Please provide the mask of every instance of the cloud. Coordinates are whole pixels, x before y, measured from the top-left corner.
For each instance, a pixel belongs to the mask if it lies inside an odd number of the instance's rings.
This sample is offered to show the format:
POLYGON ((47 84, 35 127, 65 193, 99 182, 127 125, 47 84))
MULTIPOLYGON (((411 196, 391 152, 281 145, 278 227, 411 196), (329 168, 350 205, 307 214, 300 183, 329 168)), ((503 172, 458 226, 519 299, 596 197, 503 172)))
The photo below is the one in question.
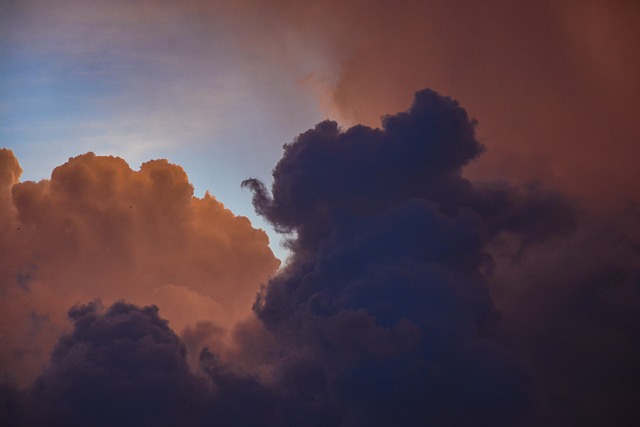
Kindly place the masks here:
POLYGON ((33 387, 33 399, 39 409, 35 414, 36 424, 67 425, 148 425, 152 424, 175 425, 188 416, 191 404, 198 396, 205 393, 206 389, 188 369, 185 358, 186 349, 176 334, 171 331, 166 322, 158 317, 158 309, 154 307, 138 308, 122 303, 116 303, 103 313, 95 304, 76 307, 69 312, 69 317, 74 323, 74 329, 72 333, 61 338, 51 354, 51 365, 33 387))
POLYGON ((634 361, 640 354, 636 344, 638 260, 637 207, 612 216, 579 208, 572 198, 546 189, 542 182, 516 188, 506 183, 473 182, 463 177, 461 169, 483 151, 473 132, 475 125, 456 102, 428 90, 417 93, 410 111, 383 118, 380 130, 359 126, 343 130, 332 122, 324 122, 295 138, 274 170, 274 183, 270 193, 256 179, 244 182, 254 190, 255 208, 277 227, 291 233, 292 261, 269 282, 256 303, 256 315, 290 356, 276 362, 276 377, 304 400, 308 415, 319 407, 333 417, 328 424, 422 425, 428 420, 437 425, 543 425, 601 424, 613 419, 620 425, 633 425, 639 418, 631 402, 638 396, 631 385, 639 380, 634 361))
POLYGON ((532 226, 545 222, 552 235, 563 231, 573 214, 568 204, 540 189, 521 190, 477 187, 461 175, 461 168, 479 155, 483 148, 475 139, 474 124, 457 102, 429 90, 418 92, 410 111, 383 118, 382 130, 358 126, 343 131, 333 122, 323 122, 285 147, 284 157, 275 168, 271 195, 255 179, 244 182, 254 190, 256 209, 277 227, 296 236, 289 242, 294 254, 286 268, 266 286, 256 305, 257 316, 292 355, 278 364, 277 375, 307 401, 310 408, 316 404, 335 417, 331 424, 362 425, 421 425, 428 420, 440 425, 508 425, 528 410, 531 380, 522 360, 493 333, 498 317, 487 283, 489 256, 483 248, 496 235, 509 232, 525 241, 532 226), (535 208, 538 217, 525 214, 526 207, 535 208))
MULTIPOLYGON (((31 388, 18 389, 7 384, 0 390, 7 420, 28 423, 30 414, 67 422, 95 416, 106 423, 167 423, 233 425, 392 425, 503 426, 637 424, 640 417, 636 410, 639 348, 637 344, 640 266, 637 206, 615 213, 587 209, 540 183, 523 186, 472 181, 462 173, 484 151, 475 134, 476 124, 456 101, 429 89, 418 92, 409 111, 385 117, 379 129, 360 125, 344 130, 334 122, 323 121, 285 146, 282 160, 276 165, 271 190, 256 178, 244 181, 253 191, 256 210, 281 231, 288 233, 292 255, 287 264, 264 284, 254 303, 255 316, 237 323, 231 343, 221 341, 222 330, 208 319, 188 326, 179 339, 156 309, 117 302, 105 311, 95 303, 75 307, 68 311, 75 328, 56 343, 49 366, 31 388), (150 390, 148 401, 136 400, 150 390)), ((177 201, 195 201, 183 181, 184 171, 165 162, 153 162, 136 171, 154 182, 147 191, 169 206, 145 213, 154 229, 185 223, 188 216, 177 201), (158 181, 165 192, 153 193, 158 181)), ((21 191, 34 192, 38 185, 69 190, 64 203, 80 213, 92 205, 79 203, 85 193, 82 164, 97 159, 85 154, 54 172, 50 183, 28 184, 21 191)), ((17 219, 28 225, 25 207, 43 198, 20 199, 20 190, 13 190, 17 219)), ((170 283, 161 290, 170 296, 184 294, 173 286, 189 287, 183 298, 201 290, 196 285, 170 283)), ((23 288, 35 288, 41 267, 23 270, 23 288)), ((92 195, 110 187, 107 173, 95 180, 92 195)), ((29 327, 44 328, 49 322, 35 311, 29 327)), ((59 232, 58 241, 78 241, 81 235, 59 232)), ((168 234, 175 246, 181 234, 168 234)), ((154 246, 166 236, 153 234, 154 246)), ((208 301, 198 305, 206 312, 208 301)))
POLYGON ((59 332, 67 328, 64 314, 70 305, 100 298, 107 304, 123 299, 139 304, 156 303, 177 332, 198 321, 212 321, 227 328, 248 315, 259 284, 275 271, 279 263, 269 248, 266 233, 253 228, 246 218, 236 216, 209 194, 200 199, 193 196, 193 189, 183 169, 164 160, 155 160, 143 164, 139 171, 134 171, 121 158, 97 156, 90 153, 73 158, 52 172, 51 179, 38 182, 17 182, 20 167, 12 154, 6 150, 2 152, 3 201, 2 227, 6 231, 0 239, 3 248, 2 267, 2 304, 3 341, 2 362, 3 374, 16 374, 20 382, 32 377, 46 361, 48 349, 53 345, 59 332))
POLYGON ((12 421, 32 425, 64 425, 129 426, 152 425, 168 426, 183 425, 239 425, 259 425, 271 411, 266 390, 252 377, 231 371, 207 349, 200 354, 202 372, 198 376, 188 368, 186 356, 187 350, 180 338, 169 328, 167 321, 159 317, 156 306, 139 307, 121 302, 114 304, 105 310, 96 302, 74 307, 68 313, 74 325, 73 331, 59 340, 52 353, 50 365, 29 391, 28 395, 12 390, 5 391, 3 403, 13 417, 12 421), (250 404, 252 411, 245 410, 250 404))
POLYGON ((637 221, 639 212, 636 207, 607 216, 588 214, 581 215, 574 231, 568 235, 550 240, 514 258, 509 239, 494 242, 491 250, 496 264, 492 281, 494 300, 502 313, 501 327, 526 356, 536 379, 535 396, 539 410, 529 425, 598 425, 609 423, 620 425, 635 425, 640 419, 640 413, 632 402, 640 397, 635 386, 640 379, 636 361, 640 355, 637 326, 640 303, 640 236, 637 221))

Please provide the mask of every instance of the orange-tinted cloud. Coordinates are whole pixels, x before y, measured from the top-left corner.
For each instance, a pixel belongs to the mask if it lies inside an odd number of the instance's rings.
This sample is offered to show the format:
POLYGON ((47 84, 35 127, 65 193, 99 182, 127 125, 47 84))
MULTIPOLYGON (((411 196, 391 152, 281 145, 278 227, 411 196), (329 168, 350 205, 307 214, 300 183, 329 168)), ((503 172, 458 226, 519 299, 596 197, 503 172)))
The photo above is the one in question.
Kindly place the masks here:
POLYGON ((18 381, 26 381, 48 359, 47 351, 67 325, 66 312, 71 305, 100 298, 106 304, 122 299, 139 304, 157 304, 176 332, 198 321, 210 321, 227 328, 248 315, 259 286, 277 269, 279 263, 269 248, 267 234, 252 227, 248 219, 236 216, 209 194, 200 199, 193 196, 193 189, 183 168, 163 160, 148 161, 136 172, 121 158, 97 156, 90 153, 73 158, 52 172, 51 179, 38 182, 18 182, 20 167, 10 150, 0 152, 2 201, 0 246, 3 250, 0 273, 2 281, 1 320, 2 326, 0 364, 4 375, 17 375, 18 381))

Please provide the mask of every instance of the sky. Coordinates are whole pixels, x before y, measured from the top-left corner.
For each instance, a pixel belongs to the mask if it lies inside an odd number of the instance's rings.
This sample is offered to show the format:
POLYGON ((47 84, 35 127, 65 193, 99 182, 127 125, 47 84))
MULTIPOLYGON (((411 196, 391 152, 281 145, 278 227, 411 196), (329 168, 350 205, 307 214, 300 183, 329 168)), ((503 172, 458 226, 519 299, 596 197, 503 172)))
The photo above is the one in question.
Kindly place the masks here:
POLYGON ((495 426, 637 425, 640 285, 640 78, 640 3, 631 0, 491 1, 306 1, 105 0, 4 0, 0 1, 0 201, 0 425, 460 425, 495 426))

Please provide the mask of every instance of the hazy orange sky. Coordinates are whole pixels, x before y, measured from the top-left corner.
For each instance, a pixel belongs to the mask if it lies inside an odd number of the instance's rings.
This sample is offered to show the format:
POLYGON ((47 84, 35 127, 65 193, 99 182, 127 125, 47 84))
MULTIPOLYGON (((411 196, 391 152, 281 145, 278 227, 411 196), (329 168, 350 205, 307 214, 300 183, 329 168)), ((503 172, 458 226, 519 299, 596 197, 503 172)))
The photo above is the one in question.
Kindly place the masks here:
POLYGON ((382 115, 406 109, 414 92, 427 86, 458 99, 479 122, 478 132, 489 152, 468 171, 480 178, 539 179, 558 184, 583 197, 610 202, 611 196, 637 197, 639 180, 633 162, 637 155, 640 59, 637 29, 640 16, 638 2, 623 0, 515 2, 496 0, 480 3, 472 1, 400 1, 390 10, 385 2, 333 2, 255 1, 223 2, 198 0, 179 2, 142 0, 130 2, 102 1, 88 3, 70 0, 5 2, 3 18, 3 106, 0 118, 2 140, 21 159, 27 180, 44 178, 67 158, 86 151, 122 156, 135 166, 151 158, 168 157, 186 168, 200 195, 209 190, 234 211, 256 219, 235 183, 254 175, 266 181, 284 143, 322 117, 335 118, 345 125, 361 123, 377 126, 382 115))

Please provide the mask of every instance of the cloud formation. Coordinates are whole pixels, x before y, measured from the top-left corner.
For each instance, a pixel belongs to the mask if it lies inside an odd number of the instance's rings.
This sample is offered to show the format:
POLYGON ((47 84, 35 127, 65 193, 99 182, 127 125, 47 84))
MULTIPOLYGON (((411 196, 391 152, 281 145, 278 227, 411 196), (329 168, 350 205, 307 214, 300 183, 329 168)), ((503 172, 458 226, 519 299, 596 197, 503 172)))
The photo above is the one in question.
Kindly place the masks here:
POLYGON ((200 355, 202 371, 198 376, 189 369, 186 356, 187 350, 180 338, 169 328, 167 321, 159 318, 157 306, 140 307, 120 302, 105 310, 97 302, 73 307, 68 314, 74 325, 73 331, 59 340, 52 353, 50 366, 28 392, 13 392, 13 396, 2 401, 8 421, 23 425, 75 426, 84 425, 107 426, 136 426, 259 425, 271 411, 267 394, 254 378, 231 371, 206 349, 200 355))
MULTIPOLYGON (((377 130, 362 125, 342 130, 335 122, 323 121, 285 146, 283 157, 274 170, 271 190, 254 178, 243 183, 253 190, 256 210, 281 231, 289 233, 290 261, 263 286, 254 304, 255 316, 236 325, 232 347, 218 343, 219 328, 208 322, 186 328, 180 339, 160 317, 162 310, 117 302, 105 311, 95 304, 75 306, 69 313, 75 328, 57 342, 48 368, 31 388, 20 390, 6 384, 1 390, 7 420, 28 425, 30 412, 66 422, 89 418, 83 408, 94 407, 104 425, 153 422, 193 425, 312 425, 495 426, 636 425, 640 352, 637 329, 640 300, 640 239, 637 207, 630 206, 614 215, 588 210, 540 183, 523 186, 472 181, 463 176, 463 168, 484 152, 475 134, 476 124, 456 101, 428 89, 418 92, 409 111, 385 117, 377 130), (150 401, 122 398, 141 394, 150 389, 150 401), (78 395, 87 401, 76 407, 78 395)), ((17 181, 18 164, 5 154, 5 183, 17 181)), ((159 165, 164 177, 183 176, 177 167, 162 163, 142 167, 140 173, 159 165)), ((192 201, 177 183, 165 197, 192 201)), ((179 223, 183 210, 166 210, 179 223)), ((72 186, 74 194, 83 194, 82 186, 72 186)), ((160 214, 152 222, 167 226, 160 214)), ((25 287, 34 286, 25 272, 25 287)), ((16 212, 28 204, 15 202, 16 212)))
POLYGON ((143 164, 139 171, 134 171, 121 158, 97 156, 91 153, 73 158, 52 172, 51 179, 38 182, 18 182, 20 167, 10 151, 0 152, 2 169, 2 249, 2 325, 2 374, 17 373, 21 383, 37 372, 46 361, 47 353, 59 332, 66 329, 65 313, 71 305, 100 298, 106 304, 123 299, 141 305, 155 303, 176 332, 198 321, 211 321, 227 328, 248 315, 259 284, 267 279, 280 264, 269 248, 266 233, 252 228, 247 218, 235 216, 209 194, 197 199, 183 169, 164 160, 155 160, 143 164))
POLYGON ((333 416, 333 425, 423 425, 428 419, 436 425, 509 425, 528 409, 532 382, 522 360, 493 333, 498 316, 487 285, 490 258, 483 247, 498 234, 508 232, 522 240, 523 246, 532 228, 543 230, 539 236, 562 232, 571 222, 572 209, 558 197, 533 189, 518 196, 512 188, 478 188, 461 176, 462 167, 479 155, 483 148, 475 139, 474 124, 457 102, 429 90, 418 92, 410 111, 383 118, 382 130, 359 126, 343 131, 333 122, 323 122, 290 143, 275 170, 271 195, 254 179, 244 183, 254 189, 256 209, 278 228, 294 233, 292 262, 269 283, 256 304, 257 316, 293 356, 278 365, 278 376, 307 399, 309 408, 318 405, 333 416), (300 371, 312 376, 300 382, 300 371), (534 209, 537 215, 530 215, 527 208, 534 209))
POLYGON ((321 404, 324 413, 334 413, 333 424, 423 425, 428 419, 436 425, 601 425, 609 422, 633 426, 640 418, 632 402, 639 397, 633 385, 640 380, 634 361, 640 356, 637 337, 640 265, 638 211, 633 202, 615 214, 583 209, 570 197, 546 190, 541 182, 519 187, 470 181, 462 176, 462 168, 484 151, 475 136, 475 125, 456 102, 428 90, 417 93, 410 111, 383 118, 380 130, 357 126, 343 131, 333 122, 321 123, 286 146, 283 158, 274 170, 272 193, 254 179, 244 183, 254 189, 256 209, 278 228, 292 233, 293 260, 263 291, 256 306, 257 315, 278 342, 296 356, 278 363, 278 373, 286 384, 308 399, 310 409, 321 404))
POLYGON ((74 307, 69 313, 69 317, 74 323, 74 329, 72 333, 61 338, 51 354, 51 365, 34 386, 32 393, 39 410, 34 417, 37 424, 66 425, 175 425, 188 416, 191 404, 205 389, 189 371, 186 361, 186 349, 178 337, 158 315, 158 309, 154 307, 138 308, 122 303, 116 303, 105 312, 101 312, 95 303, 84 306, 74 307))

